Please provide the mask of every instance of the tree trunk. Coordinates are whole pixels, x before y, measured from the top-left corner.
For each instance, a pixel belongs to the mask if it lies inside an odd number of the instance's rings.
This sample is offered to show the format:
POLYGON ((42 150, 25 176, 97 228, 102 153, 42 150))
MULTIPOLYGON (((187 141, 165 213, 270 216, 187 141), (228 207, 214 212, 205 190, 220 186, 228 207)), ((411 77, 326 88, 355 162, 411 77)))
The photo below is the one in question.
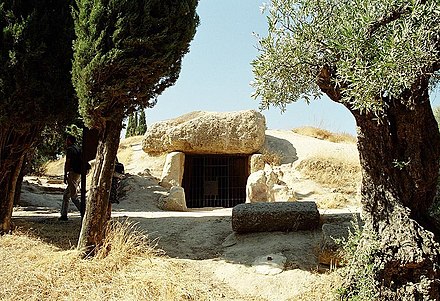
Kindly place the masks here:
POLYGON ((10 233, 11 229, 11 220, 16 188, 23 162, 25 156, 34 143, 39 129, 36 125, 33 129, 23 129, 19 131, 11 127, 5 126, 0 131, 0 234, 10 233))
POLYGON ((0 198, 0 234, 10 233, 11 229, 11 220, 15 195, 15 191, 21 168, 24 156, 19 156, 14 159, 14 164, 9 164, 10 168, 7 174, 0 183, 0 189, 1 193, 0 198))
POLYGON ((85 214, 83 219, 81 231, 78 243, 78 249, 84 250, 86 256, 93 256, 105 238, 105 230, 111 214, 111 205, 109 198, 111 187, 111 183, 114 170, 115 161, 120 139, 120 134, 122 127, 122 118, 119 120, 112 120, 106 121, 105 126, 100 132, 94 172, 86 204, 85 214))
POLYGON ((21 196, 21 192, 23 180, 25 175, 26 163, 26 159, 24 158, 21 166, 19 175, 17 179, 14 196, 14 205, 18 204, 20 202, 21 196))
POLYGON ((440 152, 440 138, 439 131, 430 106, 427 83, 425 82, 402 95, 402 98, 389 102, 380 123, 372 115, 353 111, 358 127, 358 146, 362 168, 362 186, 361 190, 365 224, 361 243, 357 253, 365 252, 365 246, 375 244, 376 248, 371 253, 370 263, 374 266, 373 272, 377 290, 375 297, 380 300, 427 300, 440 300, 440 255, 438 230, 430 218, 429 211, 436 194, 440 152))

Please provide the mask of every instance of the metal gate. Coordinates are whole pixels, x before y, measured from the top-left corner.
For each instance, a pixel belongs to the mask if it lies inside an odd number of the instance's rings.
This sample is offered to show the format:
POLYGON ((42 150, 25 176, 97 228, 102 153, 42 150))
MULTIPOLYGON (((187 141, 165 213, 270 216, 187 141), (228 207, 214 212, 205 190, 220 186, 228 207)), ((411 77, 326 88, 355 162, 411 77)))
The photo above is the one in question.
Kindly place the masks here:
POLYGON ((185 191, 186 202, 188 208, 213 207, 233 207, 240 203, 244 203, 246 199, 246 182, 249 175, 249 162, 248 156, 216 155, 185 155, 185 164, 182 185, 185 191))

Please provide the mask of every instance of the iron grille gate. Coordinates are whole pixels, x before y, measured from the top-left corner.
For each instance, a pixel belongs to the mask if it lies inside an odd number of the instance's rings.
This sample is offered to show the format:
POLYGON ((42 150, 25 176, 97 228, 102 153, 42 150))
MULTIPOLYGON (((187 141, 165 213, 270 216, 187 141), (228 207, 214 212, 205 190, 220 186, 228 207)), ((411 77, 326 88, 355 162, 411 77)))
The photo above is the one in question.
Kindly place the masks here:
POLYGON ((186 202, 188 208, 213 207, 233 207, 240 203, 244 203, 246 199, 246 182, 249 175, 249 167, 248 156, 216 155, 185 155, 185 164, 182 185, 185 191, 186 202))

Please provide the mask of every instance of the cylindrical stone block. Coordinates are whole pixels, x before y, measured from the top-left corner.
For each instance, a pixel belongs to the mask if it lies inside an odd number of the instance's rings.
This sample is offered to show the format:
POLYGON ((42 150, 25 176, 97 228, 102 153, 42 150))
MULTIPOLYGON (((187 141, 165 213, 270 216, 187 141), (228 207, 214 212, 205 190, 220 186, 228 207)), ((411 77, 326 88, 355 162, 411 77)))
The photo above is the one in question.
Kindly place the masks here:
POLYGON ((320 216, 315 202, 282 202, 260 203, 246 203, 235 206, 232 211, 232 227, 234 231, 238 233, 259 232, 284 231, 313 230, 319 226, 320 216))

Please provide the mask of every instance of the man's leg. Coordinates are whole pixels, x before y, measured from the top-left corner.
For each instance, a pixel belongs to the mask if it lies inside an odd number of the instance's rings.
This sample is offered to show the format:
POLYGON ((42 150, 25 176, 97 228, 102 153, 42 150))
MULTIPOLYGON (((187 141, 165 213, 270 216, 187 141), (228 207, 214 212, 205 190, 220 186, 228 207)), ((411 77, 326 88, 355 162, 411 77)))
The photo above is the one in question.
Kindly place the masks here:
POLYGON ((62 203, 61 208, 61 215, 59 219, 62 220, 67 220, 67 215, 69 202, 70 196, 70 190, 68 185, 65 190, 64 190, 62 203))
POLYGON ((70 186, 71 188, 70 193, 70 197, 72 201, 78 210, 81 211, 80 202, 78 198, 78 190, 80 183, 81 175, 73 172, 70 172, 68 176, 68 181, 71 185, 70 186))

